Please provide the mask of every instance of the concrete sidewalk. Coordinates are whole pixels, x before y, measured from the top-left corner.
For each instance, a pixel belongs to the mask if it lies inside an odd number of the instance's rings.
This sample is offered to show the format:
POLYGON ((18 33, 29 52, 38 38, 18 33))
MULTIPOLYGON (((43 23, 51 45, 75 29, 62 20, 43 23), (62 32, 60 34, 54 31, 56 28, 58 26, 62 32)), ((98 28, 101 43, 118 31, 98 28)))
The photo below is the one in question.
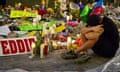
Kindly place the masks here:
POLYGON ((14 56, 0 57, 0 70, 1 70, 0 72, 66 72, 64 71, 69 72, 83 72, 89 69, 95 68, 107 62, 109 59, 96 56, 97 55, 93 55, 93 56, 88 62, 80 64, 77 64, 73 61, 75 60, 65 60, 60 57, 60 55, 63 51, 63 49, 59 50, 57 50, 53 52, 48 56, 43 59, 41 59, 38 57, 37 57, 33 59, 29 59, 29 55, 18 55, 14 56))

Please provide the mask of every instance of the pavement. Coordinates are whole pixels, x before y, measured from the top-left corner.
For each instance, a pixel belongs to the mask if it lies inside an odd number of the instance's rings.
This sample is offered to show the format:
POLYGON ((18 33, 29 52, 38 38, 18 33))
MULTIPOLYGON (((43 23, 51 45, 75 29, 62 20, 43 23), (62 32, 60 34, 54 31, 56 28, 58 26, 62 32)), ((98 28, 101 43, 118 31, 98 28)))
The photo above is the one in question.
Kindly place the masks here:
POLYGON ((90 54, 92 55, 92 58, 87 61, 88 62, 77 64, 79 63, 75 63, 75 60, 66 60, 62 59, 60 55, 64 50, 65 49, 58 49, 60 50, 56 50, 49 55, 42 59, 39 58, 39 56, 32 59, 29 58, 30 54, 20 55, 8 56, 0 57, 0 72, 84 72, 90 69, 96 68, 103 65, 104 64, 110 60, 111 59, 100 57, 94 54, 90 54))

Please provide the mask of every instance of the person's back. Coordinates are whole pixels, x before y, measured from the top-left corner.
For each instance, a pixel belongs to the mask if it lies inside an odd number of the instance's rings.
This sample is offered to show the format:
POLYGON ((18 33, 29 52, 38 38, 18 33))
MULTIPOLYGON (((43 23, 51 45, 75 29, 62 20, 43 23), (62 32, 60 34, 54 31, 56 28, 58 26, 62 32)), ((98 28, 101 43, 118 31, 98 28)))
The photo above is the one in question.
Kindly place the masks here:
POLYGON ((104 17, 102 21, 103 26, 104 30, 103 34, 99 37, 99 39, 93 48, 92 48, 95 53, 102 56, 107 57, 113 57, 114 56, 116 52, 119 47, 119 35, 118 30, 114 22, 110 19, 106 17, 104 17))
POLYGON ((114 22, 110 19, 108 17, 105 17, 103 18, 103 24, 104 24, 104 33, 103 33, 104 36, 107 36, 105 38, 107 38, 110 39, 111 42, 113 42, 113 45, 115 44, 115 46, 117 46, 118 47, 118 44, 119 44, 119 33, 117 28, 114 22), (117 44, 117 45, 116 45, 117 44))

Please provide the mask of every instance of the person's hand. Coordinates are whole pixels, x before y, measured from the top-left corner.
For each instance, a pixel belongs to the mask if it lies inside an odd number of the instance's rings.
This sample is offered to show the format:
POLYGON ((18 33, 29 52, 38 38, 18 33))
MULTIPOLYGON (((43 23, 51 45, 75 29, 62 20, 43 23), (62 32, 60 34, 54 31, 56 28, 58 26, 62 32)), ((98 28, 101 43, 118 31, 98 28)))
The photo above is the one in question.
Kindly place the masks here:
POLYGON ((87 27, 83 27, 80 31, 81 34, 84 34, 88 32, 89 31, 87 27))
POLYGON ((99 32, 103 31, 103 27, 102 26, 104 25, 96 25, 98 26, 91 27, 94 32, 99 32))

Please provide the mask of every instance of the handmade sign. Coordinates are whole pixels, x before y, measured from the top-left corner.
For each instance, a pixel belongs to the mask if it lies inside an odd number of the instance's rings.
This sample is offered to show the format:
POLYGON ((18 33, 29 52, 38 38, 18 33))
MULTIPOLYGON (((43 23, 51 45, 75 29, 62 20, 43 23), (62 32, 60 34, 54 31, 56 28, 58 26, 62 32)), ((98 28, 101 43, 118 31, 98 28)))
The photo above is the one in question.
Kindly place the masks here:
POLYGON ((5 39, 1 39, 0 42, 0 56, 5 56, 16 55, 30 53, 31 51, 31 44, 35 42, 36 40, 36 38, 34 37, 26 37, 24 38, 17 38, 5 39))
POLYGON ((11 10, 10 14, 10 18, 14 18, 23 17, 36 17, 37 15, 37 13, 33 13, 25 11, 19 10, 11 10))
MULTIPOLYGON (((33 22, 23 20, 19 21, 20 22, 22 23, 17 26, 20 30, 21 31, 30 31, 28 30, 33 31, 38 30, 42 30, 44 22, 40 21, 42 22, 38 22, 40 23, 36 25, 38 26, 35 26, 31 23, 33 22)), ((53 24, 55 24, 56 21, 52 20, 50 22, 46 22, 47 24, 46 28, 50 28, 53 24)))

